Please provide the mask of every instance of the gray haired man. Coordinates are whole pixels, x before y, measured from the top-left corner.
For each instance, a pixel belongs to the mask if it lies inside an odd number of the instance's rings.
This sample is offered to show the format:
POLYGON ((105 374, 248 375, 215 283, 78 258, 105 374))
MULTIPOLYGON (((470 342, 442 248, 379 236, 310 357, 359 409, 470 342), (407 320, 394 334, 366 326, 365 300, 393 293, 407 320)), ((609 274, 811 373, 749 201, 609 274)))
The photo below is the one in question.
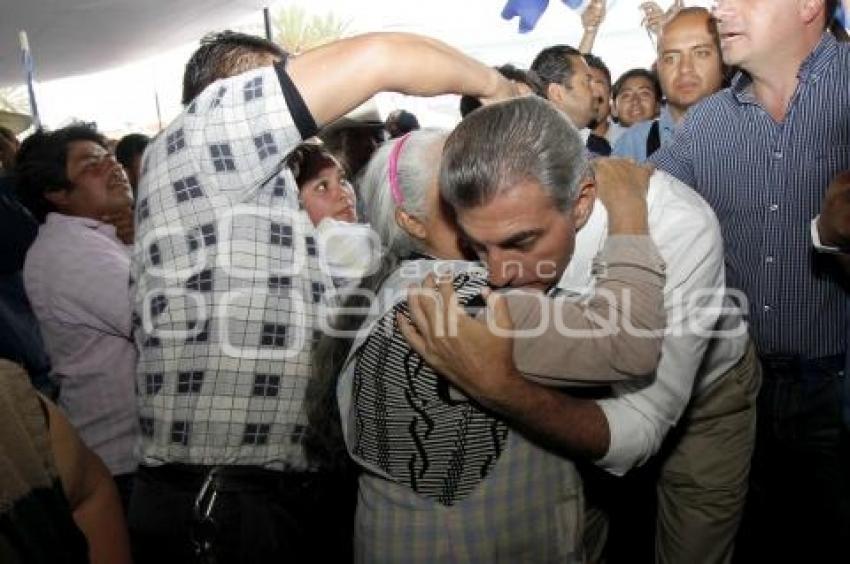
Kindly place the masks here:
MULTIPOLYGON (((744 499, 754 432, 754 404, 759 382, 758 367, 742 321, 732 312, 723 311, 725 288, 722 239, 717 221, 709 206, 690 189, 669 176, 657 172, 651 178, 647 200, 650 233, 667 265, 665 296, 668 324, 654 381, 614 386, 610 393, 596 399, 567 394, 524 380, 502 353, 511 339, 496 335, 482 336, 482 327, 455 310, 461 321, 457 337, 439 335, 436 330, 440 311, 426 301, 410 298, 415 326, 405 326, 406 337, 424 358, 463 390, 528 433, 578 459, 587 459, 612 474, 621 475, 645 463, 659 451, 670 430, 679 425, 660 468, 658 554, 660 561, 728 561, 744 499), (708 503, 714 509, 710 517, 702 510, 708 503)), ((442 194, 453 207, 462 230, 489 268, 492 286, 555 290, 581 298, 594 286, 593 257, 616 236, 605 236, 611 219, 602 206, 594 206, 596 186, 592 178, 580 173, 587 167, 579 134, 555 108, 540 99, 523 98, 487 107, 469 116, 451 135, 444 150, 440 181, 442 194)), ((589 546, 589 559, 598 557, 599 545, 589 546)), ((496 296, 490 300, 490 308, 505 307, 496 296)), ((438 307, 453 309, 451 298, 438 307)), ((438 288, 449 298, 450 288, 438 288)))

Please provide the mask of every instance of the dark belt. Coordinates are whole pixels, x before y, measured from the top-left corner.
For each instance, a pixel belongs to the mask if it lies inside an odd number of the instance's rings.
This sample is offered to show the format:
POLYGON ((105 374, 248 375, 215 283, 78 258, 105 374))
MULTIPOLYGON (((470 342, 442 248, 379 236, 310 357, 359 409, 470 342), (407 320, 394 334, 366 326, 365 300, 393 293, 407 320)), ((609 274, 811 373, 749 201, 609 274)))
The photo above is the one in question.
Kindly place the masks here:
POLYGON ((802 378, 820 373, 836 373, 844 370, 846 358, 846 352, 841 354, 822 357, 812 358, 795 355, 759 355, 763 368, 765 377, 780 378, 802 378))
POLYGON ((167 483, 184 490, 196 492, 212 472, 217 491, 280 491, 289 492, 317 485, 323 482, 338 479, 337 475, 327 472, 305 471, 276 471, 256 466, 238 465, 210 465, 167 464, 159 466, 140 466, 138 470, 140 477, 167 483))

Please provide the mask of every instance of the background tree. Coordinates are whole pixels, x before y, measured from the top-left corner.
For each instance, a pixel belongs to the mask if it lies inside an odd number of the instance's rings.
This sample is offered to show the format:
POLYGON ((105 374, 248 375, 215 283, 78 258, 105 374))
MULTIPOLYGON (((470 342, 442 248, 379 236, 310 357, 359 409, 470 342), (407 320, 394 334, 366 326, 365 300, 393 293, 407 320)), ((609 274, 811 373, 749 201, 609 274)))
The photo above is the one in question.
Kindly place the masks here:
POLYGON ((272 17, 273 40, 290 53, 297 54, 318 46, 344 37, 349 33, 350 21, 342 20, 332 13, 327 13, 321 16, 308 14, 301 6, 290 5, 277 11, 272 17))
POLYGON ((6 87, 0 88, 0 110, 4 110, 21 113, 28 113, 28 102, 25 88, 22 86, 6 87))

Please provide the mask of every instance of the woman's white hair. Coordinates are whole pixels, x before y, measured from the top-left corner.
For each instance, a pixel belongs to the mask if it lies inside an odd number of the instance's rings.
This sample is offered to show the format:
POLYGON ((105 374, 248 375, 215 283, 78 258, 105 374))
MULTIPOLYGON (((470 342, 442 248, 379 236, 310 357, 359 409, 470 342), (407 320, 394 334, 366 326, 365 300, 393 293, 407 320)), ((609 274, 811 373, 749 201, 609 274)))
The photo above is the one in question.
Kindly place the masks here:
POLYGON ((389 161, 392 150, 401 138, 391 140, 383 144, 373 155, 367 166, 359 187, 360 196, 364 203, 366 219, 379 236, 387 252, 403 257, 418 248, 416 241, 400 228, 396 221, 396 210, 401 209, 417 219, 427 220, 428 191, 437 180, 441 150, 449 131, 430 128, 416 130, 410 133, 398 156, 397 173, 399 188, 403 198, 401 205, 397 205, 393 198, 389 177, 389 161))

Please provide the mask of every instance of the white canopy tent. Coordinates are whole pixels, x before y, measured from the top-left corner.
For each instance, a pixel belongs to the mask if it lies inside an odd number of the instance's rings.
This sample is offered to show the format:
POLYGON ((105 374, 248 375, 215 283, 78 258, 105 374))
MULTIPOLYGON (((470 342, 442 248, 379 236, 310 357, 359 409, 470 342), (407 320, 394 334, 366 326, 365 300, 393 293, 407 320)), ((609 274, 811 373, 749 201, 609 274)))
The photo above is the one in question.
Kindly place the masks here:
POLYGON ((152 56, 164 50, 196 40, 207 31, 226 27, 234 20, 243 19, 252 12, 257 14, 258 22, 262 22, 263 0, 0 0, 0 87, 18 85, 23 82, 18 35, 20 30, 26 30, 36 66, 36 79, 42 81, 94 72, 152 56))

